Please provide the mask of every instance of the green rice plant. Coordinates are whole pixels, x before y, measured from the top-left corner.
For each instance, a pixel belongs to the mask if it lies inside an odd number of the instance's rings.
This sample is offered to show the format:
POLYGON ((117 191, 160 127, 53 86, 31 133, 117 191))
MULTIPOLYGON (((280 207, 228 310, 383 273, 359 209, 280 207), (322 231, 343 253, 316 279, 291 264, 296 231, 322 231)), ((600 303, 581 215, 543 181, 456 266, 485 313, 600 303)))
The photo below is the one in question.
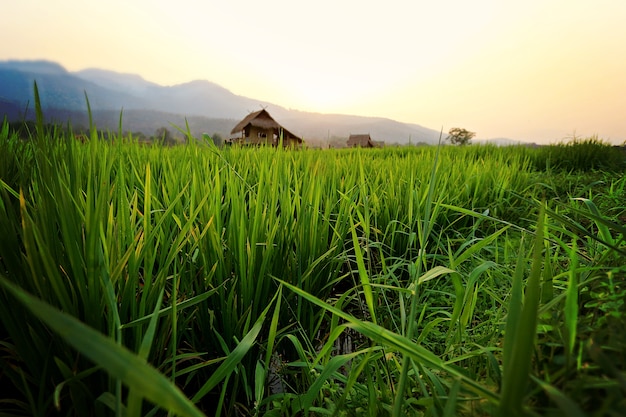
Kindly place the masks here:
POLYGON ((570 364, 575 353, 575 349, 577 336, 577 329, 579 312, 578 305, 579 307, 578 296, 579 290, 578 267, 578 258, 576 240, 574 239, 571 246, 570 253, 570 263, 564 310, 566 334, 566 354, 570 364))
MULTIPOLYGON (((417 230, 422 256, 416 263, 416 277, 421 275, 422 268, 424 261, 424 249, 427 241, 430 234, 432 221, 431 214, 431 208, 437 175, 439 151, 441 147, 441 134, 440 141, 433 164, 432 172, 430 178, 430 185, 428 191, 424 208, 424 213, 423 222, 417 230)), ((402 366, 402 368, 394 402, 393 415, 397 417, 401 415, 402 411, 402 404, 406 388, 408 372, 411 364, 408 356, 405 356, 402 366)), ((418 295, 418 284, 414 279, 413 284, 413 291, 409 307, 409 321, 406 330, 406 338, 410 340, 413 338, 415 327, 415 318, 417 313, 418 295)))
POLYGON ((533 150, 530 154, 531 158, 536 169, 543 170, 583 171, 602 170, 617 172, 621 172, 625 169, 626 159, 623 150, 613 146, 609 143, 604 141, 596 136, 585 138, 579 138, 575 136, 570 140, 547 146, 543 146, 533 150))
MULTIPOLYGON (((560 394, 575 399, 577 390, 563 381, 585 371, 585 361, 612 355, 610 350, 588 351, 581 339, 590 335, 592 315, 613 330, 617 325, 623 241, 618 200, 624 183, 605 174, 562 175, 544 187, 545 176, 531 171, 531 151, 521 147, 411 148, 364 150, 221 149, 192 140, 182 147, 144 146, 122 135, 122 113, 117 134, 98 132, 92 120, 88 142, 77 142, 70 129, 45 125, 42 112, 29 141, 17 140, 6 127, 0 128, 3 167, 0 171, 0 271, 9 282, 102 335, 114 345, 149 363, 206 414, 292 415, 297 413, 372 414, 407 413, 445 415, 495 412, 501 400, 496 388, 511 384, 511 342, 502 343, 501 331, 525 311, 522 281, 529 256, 521 238, 539 225, 529 216, 543 192, 567 202, 547 211, 543 234, 534 350, 537 362, 526 375, 542 375, 542 383, 506 392, 530 408, 541 409, 560 394), (576 184, 591 178, 600 188, 576 184), (569 358, 562 367, 558 362, 567 349, 569 358), (616 207, 606 217, 606 206, 616 207)), ((15 386, 13 411, 33 415, 63 414, 159 413, 145 405, 115 377, 103 372, 4 291, 0 293, 1 379, 15 386)), ((178 132, 192 139, 188 126, 178 132)), ((619 388, 617 373, 610 389, 619 388)))
POLYGON ((502 388, 498 415, 524 415, 523 402, 528 384, 531 362, 536 335, 537 319, 540 296, 540 278, 543 261, 542 252, 543 248, 545 212, 542 207, 538 219, 532 257, 532 266, 525 290, 522 296, 523 261, 520 256, 513 280, 512 294, 506 323, 503 356, 503 367, 502 388))
MULTIPOLYGON (((585 391, 586 367, 592 359, 581 341, 590 337, 589 331, 599 337, 604 333, 603 326, 588 327, 588 320, 595 316, 585 312, 584 302, 588 289, 603 281, 603 275, 614 268, 616 256, 623 260, 618 254, 622 232, 620 226, 601 216, 593 203, 587 202, 591 206, 587 212, 575 207, 564 207, 560 210, 545 209, 551 221, 545 223, 544 232, 546 238, 544 246, 546 252, 543 257, 543 281, 538 316, 538 340, 534 348, 536 356, 535 375, 542 374, 542 381, 538 384, 550 400, 564 413, 576 410, 593 411, 597 409, 589 403, 585 404, 578 399, 586 397, 585 391), (589 221, 597 222, 602 226, 595 232, 569 217, 572 213, 581 219, 584 214, 589 221), (549 292, 546 293, 546 282, 550 280, 549 292), (552 257, 547 254, 553 252, 552 257)), ((608 396, 603 406, 605 410, 620 408, 613 396, 608 396)), ((512 297, 508 320, 514 320, 517 302, 512 297)), ((550 410, 547 399, 542 406, 535 405, 536 409, 550 410)), ((507 354, 505 338, 505 358, 507 354)), ((518 292, 514 287, 513 294, 518 292)), ((508 365, 505 359, 504 368, 508 365)))
MULTIPOLYGON (((111 340, 81 323, 72 317, 57 310, 25 292, 0 276, 0 284, 30 310, 35 315, 63 337, 68 343, 102 367, 112 375, 126 383, 133 390, 137 390, 142 394, 136 399, 146 398, 164 408, 185 416, 199 416, 203 415, 171 382, 153 368, 146 364, 142 354, 135 355, 121 347, 111 340)), ((137 415, 130 407, 128 415, 137 415)), ((148 333, 146 346, 149 346, 150 335, 148 333)))
POLYGON ((391 332, 371 322, 360 320, 351 316, 336 308, 302 291, 296 287, 283 282, 283 285, 315 304, 345 320, 349 323, 349 327, 363 334, 380 345, 389 347, 398 352, 405 354, 414 361, 445 372, 459 379, 466 388, 485 398, 493 401, 497 399, 497 396, 486 388, 466 377, 463 373, 458 371, 454 368, 449 366, 438 357, 422 347, 413 343, 413 342, 404 336, 391 332))
MULTIPOLYGON (((550 398, 565 412, 570 405, 563 399, 571 398, 583 411, 593 413, 598 409, 598 405, 585 400, 593 384, 588 381, 593 380, 594 369, 602 368, 600 356, 611 355, 613 365, 608 373, 611 380, 606 386, 619 386, 620 376, 612 370, 620 368, 620 354, 615 355, 619 350, 619 336, 606 342, 603 348, 599 349, 596 344, 593 348, 583 342, 588 339, 605 340, 607 332, 616 335, 621 334, 621 320, 623 307, 621 302, 608 308, 617 320, 605 321, 602 313, 593 310, 594 302, 590 300, 590 294, 596 294, 595 289, 603 287, 612 282, 614 276, 623 276, 622 259, 623 228, 618 224, 601 215, 593 202, 589 200, 583 199, 585 210, 580 208, 579 199, 573 199, 575 205, 566 207, 560 213, 549 213, 558 221, 559 227, 551 226, 550 231, 553 240, 557 232, 567 237, 558 240, 569 261, 566 269, 562 274, 563 278, 555 277, 563 282, 564 290, 541 310, 548 311, 556 306, 562 306, 562 316, 563 323, 549 323, 556 329, 563 330, 553 335, 550 341, 553 345, 562 346, 564 353, 564 367, 546 366, 545 373, 545 380, 541 385, 550 398)), ((605 411, 618 409, 623 406, 614 394, 605 395, 603 386, 595 395, 606 396, 600 409, 605 411)))

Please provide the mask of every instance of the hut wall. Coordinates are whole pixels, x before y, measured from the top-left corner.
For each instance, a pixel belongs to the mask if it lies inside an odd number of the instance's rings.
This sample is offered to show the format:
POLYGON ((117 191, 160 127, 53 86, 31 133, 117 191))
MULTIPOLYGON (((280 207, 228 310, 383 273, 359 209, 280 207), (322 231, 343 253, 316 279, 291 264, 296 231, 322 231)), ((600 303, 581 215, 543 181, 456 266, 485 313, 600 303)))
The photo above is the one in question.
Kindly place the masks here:
POLYGON ((245 139, 245 143, 250 144, 272 144, 272 133, 271 129, 264 129, 259 127, 253 126, 249 126, 248 131, 248 135, 245 139), (267 137, 261 137, 263 133, 267 137))

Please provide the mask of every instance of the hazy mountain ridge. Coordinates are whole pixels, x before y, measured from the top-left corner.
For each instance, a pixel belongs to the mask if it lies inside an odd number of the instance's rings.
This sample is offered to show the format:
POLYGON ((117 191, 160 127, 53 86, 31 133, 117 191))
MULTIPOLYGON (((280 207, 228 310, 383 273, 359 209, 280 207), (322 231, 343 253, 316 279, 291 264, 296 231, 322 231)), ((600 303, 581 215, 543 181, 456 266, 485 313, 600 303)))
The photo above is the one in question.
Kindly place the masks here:
POLYGON ((152 88, 159 87, 156 83, 149 82, 139 75, 127 73, 121 73, 112 71, 93 68, 81 70, 73 73, 72 74, 80 78, 98 85, 102 87, 118 90, 125 90, 134 94, 140 94, 145 92, 152 88))
POLYGON ((87 93, 92 109, 120 109, 124 107, 143 106, 140 99, 122 90, 113 90, 74 76, 59 65, 46 61, 8 61, 0 63, 0 97, 6 100, 22 104, 33 103, 34 97, 33 84, 36 80, 41 102, 43 108, 71 110, 86 110, 86 104, 85 93, 87 93))
POLYGON ((56 62, 41 61, 0 61, 0 114, 6 114, 12 120, 25 116, 25 109, 33 109, 33 81, 37 81, 38 88, 44 113, 60 122, 67 121, 57 119, 67 114, 73 123, 83 123, 86 118, 86 93, 98 128, 117 130, 119 116, 122 111, 124 130, 153 134, 157 128, 174 124, 184 126, 185 118, 194 120, 194 135, 201 132, 218 133, 224 137, 230 136, 230 128, 250 112, 265 107, 284 126, 305 139, 323 143, 330 137, 348 137, 350 133, 369 133, 373 139, 390 143, 426 142, 433 143, 439 139, 439 132, 419 125, 403 123, 385 118, 313 113, 289 109, 263 101, 238 95, 211 81, 197 80, 172 86, 162 86, 143 79, 140 75, 123 73, 99 69, 88 69, 71 73, 56 62))

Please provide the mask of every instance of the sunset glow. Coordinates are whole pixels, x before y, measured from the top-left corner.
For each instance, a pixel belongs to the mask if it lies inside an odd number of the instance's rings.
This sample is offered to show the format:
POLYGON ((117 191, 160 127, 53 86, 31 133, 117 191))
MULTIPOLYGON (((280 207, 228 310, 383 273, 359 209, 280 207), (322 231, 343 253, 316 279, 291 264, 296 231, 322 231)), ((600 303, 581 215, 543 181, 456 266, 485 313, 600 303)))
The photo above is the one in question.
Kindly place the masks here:
POLYGON ((70 71, 94 67, 141 75, 146 79, 166 86, 201 79, 213 81, 237 94, 304 111, 380 116, 437 129, 461 126, 477 132, 477 138, 504 137, 523 141, 554 142, 572 135, 586 136, 595 135, 617 144, 626 140, 626 4, 623 0, 502 2, 489 0, 428 2, 404 0, 375 1, 329 0, 310 2, 275 0, 256 2, 241 0, 227 2, 183 0, 177 2, 152 0, 94 2, 79 0, 21 0, 3 4, 5 19, 0 28, 0 59, 45 59, 58 62, 70 71))

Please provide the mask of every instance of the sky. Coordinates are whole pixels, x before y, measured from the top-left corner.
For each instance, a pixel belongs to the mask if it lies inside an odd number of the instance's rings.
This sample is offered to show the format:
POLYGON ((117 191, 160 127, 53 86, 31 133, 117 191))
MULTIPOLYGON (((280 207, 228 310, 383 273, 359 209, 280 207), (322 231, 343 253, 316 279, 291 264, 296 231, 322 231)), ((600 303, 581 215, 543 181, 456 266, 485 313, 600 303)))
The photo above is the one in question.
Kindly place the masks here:
POLYGON ((107 0, 21 0, 4 2, 0 30, 0 59, 44 59, 58 62, 70 71, 98 68, 139 75, 160 85, 173 85, 199 79, 212 81, 238 94, 297 110, 385 117, 438 130, 461 127, 477 133, 476 138, 508 138, 519 141, 554 143, 574 137, 596 136, 617 145, 626 141, 626 0, 532 0, 520 1, 484 0, 375 0, 269 0, 261 1, 239 0, 107 0))

